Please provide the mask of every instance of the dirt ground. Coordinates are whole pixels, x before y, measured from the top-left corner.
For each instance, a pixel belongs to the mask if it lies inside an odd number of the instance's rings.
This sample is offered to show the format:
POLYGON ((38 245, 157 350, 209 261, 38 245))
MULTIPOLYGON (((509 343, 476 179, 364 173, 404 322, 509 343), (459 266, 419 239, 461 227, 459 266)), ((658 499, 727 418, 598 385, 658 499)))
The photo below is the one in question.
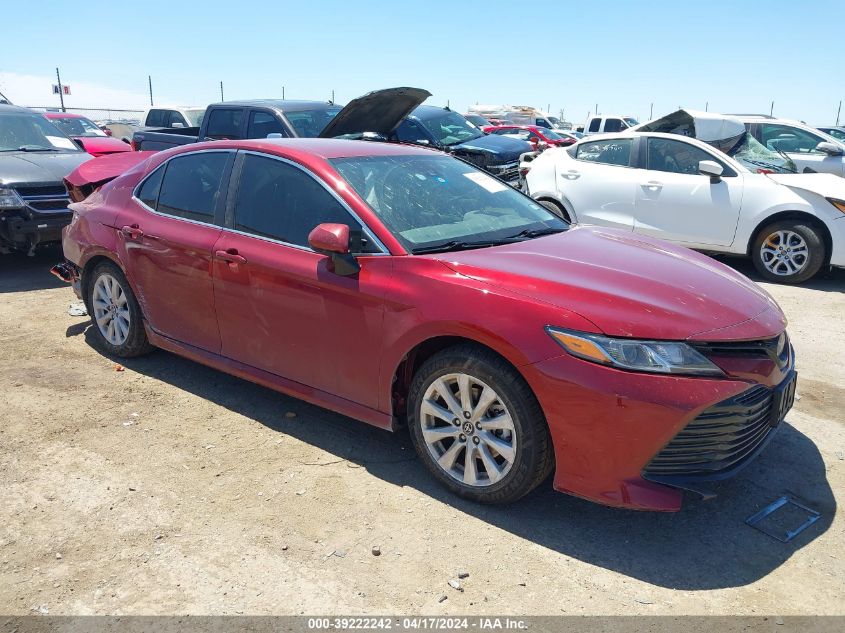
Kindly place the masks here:
MULTIPOLYGON (((798 288, 765 284, 786 311, 798 357, 800 401, 763 455, 738 477, 718 487, 718 498, 705 502, 689 496, 681 513, 661 514, 613 510, 553 492, 549 482, 520 502, 508 507, 482 507, 453 498, 432 481, 415 457, 407 436, 381 431, 163 352, 126 362, 125 372, 90 346, 87 319, 67 315, 73 292, 47 273, 60 252, 51 250, 31 259, 9 256, 0 261, 0 613, 101 614, 673 614, 845 614, 845 520, 836 512, 845 488, 845 270, 798 288), (745 519, 783 494, 795 495, 822 513, 821 519, 787 545, 744 524, 745 519), (446 584, 460 572, 468 573, 459 591, 446 584)), ((753 273, 748 263, 732 262, 742 273, 753 273)))

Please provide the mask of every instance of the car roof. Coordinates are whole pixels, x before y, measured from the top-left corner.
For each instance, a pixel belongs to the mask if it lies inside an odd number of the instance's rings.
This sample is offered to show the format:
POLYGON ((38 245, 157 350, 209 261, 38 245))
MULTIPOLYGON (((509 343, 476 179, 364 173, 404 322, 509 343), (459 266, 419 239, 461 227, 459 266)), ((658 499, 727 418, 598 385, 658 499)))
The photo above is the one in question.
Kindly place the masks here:
POLYGON ((253 100, 244 100, 214 103, 210 106, 219 107, 256 107, 267 107, 279 109, 292 112, 319 108, 332 107, 342 107, 329 101, 303 100, 263 99, 255 99, 253 100))
POLYGON ((9 104, 0 104, 0 115, 6 114, 10 115, 13 114, 28 114, 37 115, 41 113, 35 111, 28 108, 26 108, 9 104))
POLYGON ((51 112, 50 111, 41 113, 46 117, 51 119, 66 118, 88 118, 83 115, 78 114, 74 113, 60 112, 51 112))
POLYGON ((451 110, 443 107, 431 105, 419 105, 412 111, 411 115, 421 120, 425 120, 447 112, 454 112, 460 115, 457 111, 451 110))
POLYGON ((178 149, 186 151, 208 149, 246 149, 280 155, 304 155, 326 159, 354 157, 379 156, 397 156, 420 155, 430 156, 435 150, 407 144, 357 140, 306 138, 274 138, 272 139, 251 139, 235 141, 212 141, 182 146, 178 149))

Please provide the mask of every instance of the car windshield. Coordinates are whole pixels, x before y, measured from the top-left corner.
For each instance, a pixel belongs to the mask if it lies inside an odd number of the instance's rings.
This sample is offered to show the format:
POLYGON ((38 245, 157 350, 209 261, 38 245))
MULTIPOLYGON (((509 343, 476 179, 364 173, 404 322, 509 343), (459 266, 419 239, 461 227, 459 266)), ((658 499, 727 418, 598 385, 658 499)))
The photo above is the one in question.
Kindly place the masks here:
POLYGON ((551 140, 561 140, 565 138, 565 137, 561 135, 550 129, 543 129, 542 134, 546 139, 551 140))
POLYGON ((478 127, 490 126, 492 124, 486 119, 478 115, 466 115, 466 119, 478 127))
POLYGON ((781 173, 797 173, 796 165, 788 156, 771 150, 756 140, 750 133, 745 132, 733 148, 729 149, 726 153, 753 172, 765 170, 781 173))
POLYGON ((183 113, 188 122, 190 127, 200 127, 205 114, 205 109, 188 109, 183 111, 183 113))
POLYGON ((454 112, 446 112, 442 114, 419 121, 432 135, 437 143, 444 146, 450 146, 470 141, 483 136, 482 132, 459 114, 454 112))
POLYGON ((342 109, 337 106, 327 106, 323 108, 308 110, 286 111, 285 116, 294 128, 298 137, 311 138, 317 137, 328 124, 342 109))
POLYGON ((6 114, 0 115, 0 152, 21 151, 81 152, 75 143, 66 136, 49 121, 39 114, 22 114, 6 114))
POLYGON ((631 117, 623 117, 624 121, 628 124, 629 127, 633 127, 637 125, 639 123, 635 118, 631 117))
POLYGON ((545 208, 506 184, 463 162, 448 156, 440 155, 422 156, 407 155, 340 158, 329 160, 341 175, 410 252, 417 252, 489 246, 565 230, 569 225, 545 208))
POLYGON ((68 136, 75 137, 103 137, 107 134, 91 121, 85 118, 55 118, 49 120, 52 123, 68 136))

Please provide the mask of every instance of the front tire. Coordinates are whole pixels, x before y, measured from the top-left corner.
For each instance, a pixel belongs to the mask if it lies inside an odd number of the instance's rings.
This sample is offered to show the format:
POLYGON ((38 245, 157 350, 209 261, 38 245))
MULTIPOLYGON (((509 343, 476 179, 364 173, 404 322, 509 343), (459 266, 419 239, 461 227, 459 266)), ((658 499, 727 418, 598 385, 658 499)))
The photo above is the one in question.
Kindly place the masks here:
POLYGON ((550 436, 542 410, 526 382, 507 362, 493 352, 474 345, 460 345, 440 352, 429 359, 419 368, 411 384, 408 401, 408 419, 413 443, 420 458, 432 474, 449 490, 465 498, 484 503, 507 503, 515 501, 531 491, 547 477, 554 465, 550 436))
POLYGON ((826 258, 826 246, 820 231, 812 224, 799 220, 786 220, 770 224, 761 229, 754 241, 752 248, 753 263, 761 276, 770 281, 789 284, 801 283, 813 277, 823 265, 826 258))
POLYGON ((146 354, 153 349, 147 338, 139 305, 122 271, 112 262, 101 262, 95 266, 87 283, 87 307, 92 320, 95 344, 111 355, 127 358, 146 354))

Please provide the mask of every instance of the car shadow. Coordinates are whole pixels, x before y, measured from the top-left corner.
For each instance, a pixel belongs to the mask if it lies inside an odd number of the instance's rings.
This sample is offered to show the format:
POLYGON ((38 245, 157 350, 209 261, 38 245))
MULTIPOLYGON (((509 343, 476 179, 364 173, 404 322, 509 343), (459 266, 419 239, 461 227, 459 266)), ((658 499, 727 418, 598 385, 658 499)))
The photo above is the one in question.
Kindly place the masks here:
POLYGON ((0 294, 6 293, 58 288, 68 285, 50 273, 51 266, 64 260, 61 245, 51 245, 37 250, 33 257, 29 257, 23 253, 16 252, 0 256, 0 294))
MULTIPOLYGON (((819 271, 813 278, 798 285, 798 287, 829 292, 838 292, 845 293, 845 268, 833 268, 819 271)), ((756 282, 772 283, 760 276, 750 259, 746 258, 717 255, 713 257, 756 282)))
MULTIPOLYGON (((719 496, 707 502, 690 493, 679 513, 657 513, 626 511, 605 507, 552 491, 550 479, 519 502, 506 506, 486 506, 462 500, 443 489, 417 459, 406 431, 393 434, 308 404, 163 351, 132 359, 117 359, 129 369, 167 383, 258 422, 276 432, 294 437, 339 458, 367 469, 370 474, 396 485, 413 487, 425 495, 550 550, 660 586, 686 590, 713 589, 748 585, 772 572, 803 547, 828 530, 837 509, 820 452, 810 439, 785 421, 763 454, 734 479, 714 487, 719 496), (792 495, 822 513, 821 519, 789 543, 782 543, 744 524, 745 519, 782 495, 792 495), (293 420, 284 416, 289 410, 298 414, 293 420)), ((67 336, 76 336, 84 331, 77 325, 69 327, 67 336)), ((84 329, 85 338, 91 345, 91 327, 84 329)))

